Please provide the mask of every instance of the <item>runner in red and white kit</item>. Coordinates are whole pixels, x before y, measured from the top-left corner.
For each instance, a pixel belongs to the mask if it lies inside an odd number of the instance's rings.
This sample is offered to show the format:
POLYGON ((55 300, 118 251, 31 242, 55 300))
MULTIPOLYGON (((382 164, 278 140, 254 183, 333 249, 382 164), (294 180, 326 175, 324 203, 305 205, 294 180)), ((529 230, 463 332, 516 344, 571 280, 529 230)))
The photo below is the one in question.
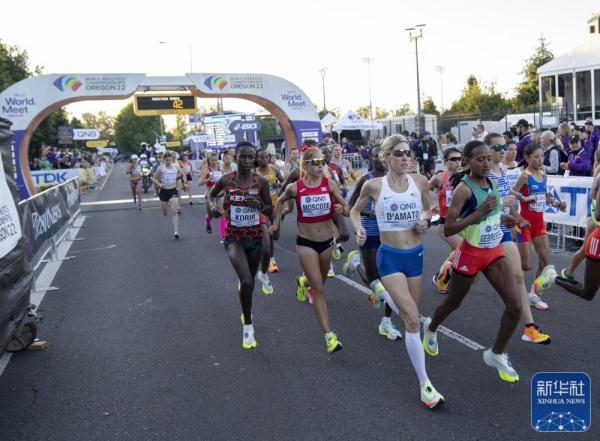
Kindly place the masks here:
POLYGON ((260 215, 271 216, 272 208, 268 181, 254 172, 256 155, 254 146, 247 142, 240 142, 236 147, 236 155, 238 167, 237 171, 223 176, 212 188, 208 196, 208 204, 210 212, 214 217, 220 216, 217 199, 223 191, 223 213, 227 221, 224 243, 230 261, 237 275, 239 282, 239 295, 242 308, 243 338, 243 349, 251 349, 257 346, 254 334, 252 315, 252 300, 255 282, 255 277, 261 260, 264 232, 260 224, 260 215))
POLYGON ((184 171, 187 184, 187 191, 189 198, 189 205, 193 205, 192 196, 192 187, 191 182, 193 179, 192 174, 193 170, 192 168, 192 164, 189 160, 189 155, 186 153, 184 153, 180 162, 180 168, 184 171))
MULTIPOLYGON (((216 152, 209 152, 205 166, 201 169, 200 173, 199 186, 207 185, 207 196, 211 191, 212 189, 223 175, 216 152)), ((212 233, 211 218, 208 208, 205 217, 205 227, 207 233, 212 233)))
POLYGON ((325 337, 328 352, 332 353, 342 349, 342 344, 331 330, 329 322, 329 315, 325 296, 324 285, 331 261, 334 234, 332 218, 335 211, 345 216, 349 216, 349 208, 340 193, 338 185, 324 176, 325 161, 322 152, 317 148, 308 148, 303 151, 302 162, 302 168, 305 173, 303 177, 296 182, 287 186, 284 192, 278 199, 275 207, 274 222, 269 231, 274 232, 278 229, 284 205, 288 200, 295 200, 296 204, 298 225, 298 234, 296 242, 298 256, 305 275, 308 280, 312 293, 315 312, 325 337))

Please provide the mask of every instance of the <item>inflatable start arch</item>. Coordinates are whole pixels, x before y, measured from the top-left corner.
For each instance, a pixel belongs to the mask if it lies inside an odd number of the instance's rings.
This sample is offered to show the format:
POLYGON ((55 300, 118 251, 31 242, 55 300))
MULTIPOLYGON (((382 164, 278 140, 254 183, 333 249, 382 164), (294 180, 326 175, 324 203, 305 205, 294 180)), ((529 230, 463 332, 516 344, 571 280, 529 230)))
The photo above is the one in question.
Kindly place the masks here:
POLYGON ((298 146, 305 139, 321 140, 322 136, 320 121, 315 107, 302 90, 287 80, 275 76, 259 74, 223 74, 189 73, 184 76, 166 77, 149 77, 144 74, 61 74, 43 75, 26 79, 16 83, 0 93, 0 115, 13 123, 12 159, 15 169, 15 178, 22 200, 36 193, 29 169, 28 150, 33 131, 48 114, 67 104, 79 101, 100 100, 119 100, 128 98, 138 91, 175 91, 188 90, 198 97, 215 98, 239 98, 254 102, 262 106, 277 118, 282 128, 288 146, 298 146))

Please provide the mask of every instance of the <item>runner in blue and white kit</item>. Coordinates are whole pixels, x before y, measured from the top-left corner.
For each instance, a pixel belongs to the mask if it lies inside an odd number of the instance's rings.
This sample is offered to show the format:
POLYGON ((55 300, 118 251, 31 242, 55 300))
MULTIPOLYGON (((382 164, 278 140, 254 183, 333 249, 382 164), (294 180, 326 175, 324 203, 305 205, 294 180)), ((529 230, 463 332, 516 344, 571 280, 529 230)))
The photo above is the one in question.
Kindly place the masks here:
MULTIPOLYGON (((343 267, 343 273, 350 278, 355 271, 359 274, 364 283, 371 288, 372 292, 370 299, 374 307, 380 307, 380 294, 385 289, 379 278, 377 270, 376 258, 380 243, 380 236, 374 209, 374 202, 370 199, 361 210, 361 224, 367 234, 367 240, 360 248, 360 253, 356 250, 350 252, 343 267), (361 265, 361 256, 364 263, 361 265)), ((369 159, 372 169, 359 180, 349 201, 350 208, 354 205, 360 194, 363 185, 369 180, 385 176, 386 172, 385 164, 380 156, 381 148, 378 144, 369 150, 369 159)), ((391 340, 401 339, 401 334, 394 326, 391 320, 392 310, 385 301, 385 311, 378 330, 379 334, 391 340)), ((388 297, 387 293, 381 297, 388 297)))

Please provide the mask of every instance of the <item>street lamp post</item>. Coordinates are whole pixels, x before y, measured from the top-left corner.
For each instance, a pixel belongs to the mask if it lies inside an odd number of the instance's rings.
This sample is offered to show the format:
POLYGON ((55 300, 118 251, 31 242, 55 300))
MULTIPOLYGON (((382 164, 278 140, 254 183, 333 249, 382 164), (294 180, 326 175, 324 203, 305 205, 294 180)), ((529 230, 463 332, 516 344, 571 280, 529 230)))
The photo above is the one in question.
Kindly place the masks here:
POLYGON ((369 101, 370 115, 371 123, 371 127, 373 127, 373 108, 372 104, 371 85, 371 74, 370 65, 375 62, 373 58, 361 58, 361 62, 367 64, 368 68, 368 81, 369 101))
POLYGON ((418 108, 417 116, 418 122, 422 116, 421 113, 421 104, 420 87, 419 68, 418 45, 418 39, 423 37, 423 33, 422 28, 426 26, 425 24, 419 24, 414 27, 405 29, 409 32, 409 36, 410 42, 415 41, 416 68, 417 88, 417 110, 418 108), (413 36, 413 31, 415 32, 413 36))
POLYGON ((325 113, 326 111, 326 101, 325 86, 325 82, 326 72, 327 68, 323 68, 318 71, 321 73, 322 84, 323 98, 323 109, 325 113))
POLYGON ((440 112, 443 112, 443 107, 444 109, 443 102, 443 74, 446 70, 445 66, 438 65, 440 66, 435 66, 436 71, 440 74, 440 112))

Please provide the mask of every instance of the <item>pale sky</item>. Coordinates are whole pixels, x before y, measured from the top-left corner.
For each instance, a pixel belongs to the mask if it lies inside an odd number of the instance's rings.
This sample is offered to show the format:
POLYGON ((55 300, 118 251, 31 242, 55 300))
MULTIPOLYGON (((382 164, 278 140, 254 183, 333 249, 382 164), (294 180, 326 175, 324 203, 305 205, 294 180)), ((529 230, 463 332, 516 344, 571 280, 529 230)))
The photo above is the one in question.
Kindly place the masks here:
MULTIPOLYGON (((346 111, 368 103, 367 65, 360 62, 363 57, 375 58, 371 73, 373 105, 391 109, 407 102, 416 110, 416 84, 414 43, 410 44, 406 28, 425 22, 423 39, 418 41, 422 95, 430 95, 440 107, 440 75, 435 69, 436 64, 445 66, 443 103, 446 108, 459 96, 469 74, 473 73, 482 81, 495 81, 499 90, 512 95, 525 59, 532 55, 538 39, 543 33, 555 55, 559 56, 586 41, 586 21, 600 6, 598 1, 578 0, 571 3, 557 0, 509 1, 460 0, 450 1, 407 1, 305 0, 296 2, 264 0, 244 1, 235 0, 206 2, 181 0, 135 2, 108 0, 101 2, 52 0, 47 2, 4 1, 0 37, 4 43, 15 44, 28 51, 31 62, 44 67, 44 73, 145 73, 151 75, 182 75, 190 71, 189 46, 192 50, 194 72, 266 73, 284 77, 303 89, 320 110, 323 100, 319 68, 327 67, 326 90, 327 107, 346 111)), ((103 110, 115 115, 125 101, 76 103, 67 108, 72 113, 103 110)), ((225 99, 225 109, 256 111, 256 104, 225 99)))

